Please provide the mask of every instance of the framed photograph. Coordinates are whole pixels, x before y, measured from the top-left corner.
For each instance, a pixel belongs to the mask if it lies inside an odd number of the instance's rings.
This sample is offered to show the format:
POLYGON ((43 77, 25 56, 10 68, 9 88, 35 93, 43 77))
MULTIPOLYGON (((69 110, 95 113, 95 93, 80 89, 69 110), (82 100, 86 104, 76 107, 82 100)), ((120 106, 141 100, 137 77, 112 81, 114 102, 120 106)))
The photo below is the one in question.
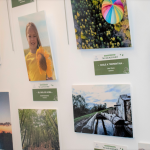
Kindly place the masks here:
POLYGON ((27 70, 29 81, 35 81, 52 80, 56 80, 55 71, 53 60, 52 52, 51 47, 49 40, 48 32, 47 27, 45 15, 44 11, 36 13, 21 17, 18 18, 19 22, 21 35, 23 46, 24 53, 27 70))
POLYGON ((72 99, 73 103, 74 121, 74 128, 75 132, 84 133, 103 135, 113 136, 124 137, 133 138, 132 116, 131 100, 130 85, 126 84, 117 84, 115 85, 73 85, 72 88, 72 99))
POLYGON ((71 0, 73 16, 76 39, 77 48, 80 49, 89 49, 110 48, 114 48, 131 47, 131 40, 129 23, 127 6, 126 1, 127 0, 85 0, 87 1, 81 0, 71 0))
POLYGON ((19 109, 20 128, 22 143, 22 149, 44 150, 50 150, 54 149, 56 150, 60 150, 59 141, 58 127, 57 118, 57 111, 54 109, 19 109))
POLYGON ((9 92, 0 92, 0 150, 13 150, 12 135, 11 119, 10 115, 10 111, 9 96, 9 92))

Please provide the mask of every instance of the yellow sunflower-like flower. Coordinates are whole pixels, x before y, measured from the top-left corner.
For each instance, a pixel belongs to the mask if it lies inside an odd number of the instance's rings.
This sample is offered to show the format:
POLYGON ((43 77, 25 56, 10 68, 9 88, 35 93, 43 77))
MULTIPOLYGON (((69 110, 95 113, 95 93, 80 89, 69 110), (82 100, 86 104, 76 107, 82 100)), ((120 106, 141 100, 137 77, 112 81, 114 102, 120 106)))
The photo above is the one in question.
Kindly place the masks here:
POLYGON ((42 46, 41 45, 37 51, 36 50, 36 55, 37 63, 39 68, 40 74, 46 74, 49 78, 52 77, 52 69, 51 60, 49 58, 49 54, 44 50, 42 46))

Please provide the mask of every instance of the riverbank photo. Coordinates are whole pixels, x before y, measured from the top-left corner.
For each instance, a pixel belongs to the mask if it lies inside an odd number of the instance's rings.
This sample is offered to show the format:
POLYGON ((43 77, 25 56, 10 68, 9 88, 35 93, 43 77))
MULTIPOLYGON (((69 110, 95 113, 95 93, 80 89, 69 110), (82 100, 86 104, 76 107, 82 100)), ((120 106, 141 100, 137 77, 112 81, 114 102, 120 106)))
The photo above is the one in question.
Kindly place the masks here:
POLYGON ((49 40, 47 25, 46 21, 45 12, 43 11, 40 12, 31 14, 26 16, 20 17, 18 18, 20 27, 21 36, 22 40, 23 48, 25 59, 27 70, 27 74, 30 82, 31 81, 35 81, 52 80, 56 80, 55 70, 53 61, 52 52, 51 46, 49 40))
POLYGON ((20 128, 22 143, 22 149, 25 150, 60 150, 59 143, 58 125, 57 120, 57 111, 54 109, 19 109, 20 128))
POLYGON ((9 93, 7 92, 0 92, 0 150, 13 150, 12 135, 12 128, 11 123, 10 110, 9 97, 9 93))
POLYGON ((80 49, 89 49, 108 48, 114 48, 131 47, 131 41, 130 30, 126 0, 75 0, 71 0, 73 16, 76 39, 77 48, 80 49))
POLYGON ((72 99, 73 103, 74 121, 74 128, 75 132, 84 133, 103 135, 113 136, 124 137, 133 138, 132 116, 131 99, 130 85, 126 84, 114 84, 112 85, 73 85, 72 88, 72 99))

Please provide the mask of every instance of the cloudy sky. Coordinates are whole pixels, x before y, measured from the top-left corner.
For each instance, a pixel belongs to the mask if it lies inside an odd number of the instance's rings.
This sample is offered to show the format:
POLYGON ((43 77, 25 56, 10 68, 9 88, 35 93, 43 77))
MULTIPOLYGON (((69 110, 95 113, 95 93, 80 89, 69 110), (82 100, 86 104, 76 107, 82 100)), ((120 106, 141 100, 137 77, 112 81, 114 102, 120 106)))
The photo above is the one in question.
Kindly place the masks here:
POLYGON ((26 49, 30 48, 29 47, 26 37, 26 26, 29 22, 33 22, 36 25, 39 35, 42 45, 43 46, 50 46, 49 41, 48 33, 47 28, 46 22, 45 15, 44 11, 36 13, 34 13, 26 16, 20 17, 18 18, 20 27, 21 35, 23 44, 23 48, 26 49))
POLYGON ((12 122, 10 120, 10 112, 9 97, 9 93, 7 92, 0 92, 0 123, 12 122))
POLYGON ((95 104, 102 104, 107 103, 107 107, 113 107, 116 103, 119 97, 119 95, 124 94, 130 95, 130 85, 126 84, 121 84, 123 85, 73 85, 72 90, 72 94, 77 95, 82 95, 85 99, 87 104, 88 102, 89 106, 89 107, 94 105, 95 104))

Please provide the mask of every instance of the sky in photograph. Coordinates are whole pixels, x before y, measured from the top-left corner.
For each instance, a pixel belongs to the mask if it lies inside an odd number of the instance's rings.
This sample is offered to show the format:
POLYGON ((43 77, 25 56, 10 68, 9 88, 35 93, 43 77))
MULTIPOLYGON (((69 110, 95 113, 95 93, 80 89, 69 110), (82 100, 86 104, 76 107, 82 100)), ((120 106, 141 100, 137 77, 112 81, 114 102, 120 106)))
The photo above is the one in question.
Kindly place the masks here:
POLYGON ((9 93, 7 92, 0 92, 0 133, 4 131, 4 132, 8 133, 12 133, 11 125, 10 125, 7 123, 11 123, 10 115, 10 111, 9 98, 9 93))
POLYGON ((26 26, 29 22, 33 22, 36 26, 38 31, 41 42, 43 47, 46 46, 50 46, 49 41, 47 26, 46 21, 45 14, 43 10, 42 12, 34 13, 26 16, 20 17, 18 18, 20 27, 21 34, 23 46, 24 49, 28 49, 29 47, 26 36, 26 26))
POLYGON ((0 92, 0 123, 11 122, 10 119, 10 112, 9 97, 9 93, 7 92, 0 92))
POLYGON ((76 95, 80 95, 84 97, 86 102, 87 104, 88 102, 88 106, 91 107, 95 104, 102 104, 107 103, 107 107, 113 107, 116 103, 120 95, 125 94, 130 95, 130 85, 126 84, 123 84, 119 85, 73 85, 72 90, 72 94, 76 96, 76 95))

